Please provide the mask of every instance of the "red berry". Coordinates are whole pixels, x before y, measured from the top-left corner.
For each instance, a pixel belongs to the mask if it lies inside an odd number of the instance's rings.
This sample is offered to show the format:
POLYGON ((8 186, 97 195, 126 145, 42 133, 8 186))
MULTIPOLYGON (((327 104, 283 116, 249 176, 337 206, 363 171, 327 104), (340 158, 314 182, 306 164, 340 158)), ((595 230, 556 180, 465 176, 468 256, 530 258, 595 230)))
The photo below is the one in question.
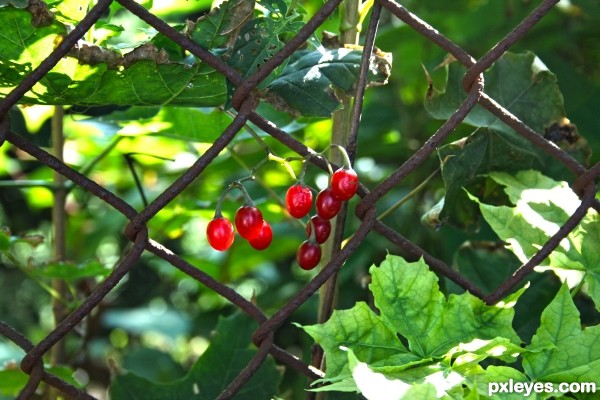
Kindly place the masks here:
POLYGON ((218 217, 210 221, 207 227, 207 238, 210 244, 215 250, 224 251, 228 249, 232 244, 234 240, 234 231, 232 223, 226 217, 218 217))
POLYGON ((331 232, 331 225, 330 220, 324 219, 317 215, 314 215, 311 219, 306 226, 306 232, 308 237, 310 238, 312 231, 312 226, 316 227, 315 228, 315 234, 314 239, 320 244, 324 243, 328 238, 331 232))
POLYGON ((310 188, 304 185, 299 184, 295 184, 289 188, 286 194, 286 207, 289 213, 295 218, 301 218, 305 216, 310 210, 312 206, 313 196, 310 188))
POLYGON ((302 243, 298 249, 296 257, 297 262, 300 267, 305 270, 310 270, 317 266, 320 260, 321 256, 321 249, 319 245, 313 241, 307 240, 302 243))
POLYGON ((331 178, 331 187, 334 195, 339 199, 343 201, 349 200, 351 198, 356 194, 358 187, 359 182, 358 177, 356 173, 352 168, 348 169, 341 168, 334 172, 331 178))
POLYGON ((263 221, 260 233, 255 237, 249 240, 249 244, 254 248, 258 250, 263 250, 267 248, 270 244, 272 240, 272 230, 270 225, 265 221, 263 221))
POLYGON ((342 201, 335 196, 331 188, 326 188, 321 191, 317 196, 316 201, 316 206, 317 214, 321 217, 328 220, 336 216, 340 210, 342 205, 342 201))
POLYGON ((245 239, 249 240, 259 235, 262 228, 263 218, 259 209, 253 206, 242 206, 237 211, 235 215, 235 226, 239 234, 245 239))

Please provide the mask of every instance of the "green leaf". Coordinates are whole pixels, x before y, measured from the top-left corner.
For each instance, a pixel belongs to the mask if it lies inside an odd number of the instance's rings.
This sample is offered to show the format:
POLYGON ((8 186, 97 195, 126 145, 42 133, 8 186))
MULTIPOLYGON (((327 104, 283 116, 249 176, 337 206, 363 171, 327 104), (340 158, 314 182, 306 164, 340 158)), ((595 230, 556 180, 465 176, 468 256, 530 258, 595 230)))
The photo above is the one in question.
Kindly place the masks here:
MULTIPOLYGON (((439 290, 436 277, 422 260, 410 264, 400 257, 388 255, 379 267, 371 267, 372 282, 370 286, 379 315, 375 313, 364 303, 357 303, 351 310, 335 311, 327 323, 302 328, 324 348, 328 376, 323 381, 332 382, 331 386, 318 389, 319 391, 332 390, 350 391, 354 388, 350 379, 363 392, 378 389, 364 386, 369 379, 401 381, 408 385, 432 383, 438 390, 437 394, 461 391, 460 383, 466 374, 479 367, 478 363, 489 357, 509 362, 524 350, 520 346, 520 340, 511 326, 514 305, 524 289, 516 292, 494 306, 488 306, 470 294, 452 295, 447 299, 439 290), (354 370, 350 375, 348 368, 352 369, 352 356, 364 363, 360 370, 369 378, 359 382, 354 370), (408 342, 408 352, 398 337, 408 342), (352 354, 346 358, 346 350, 352 354)), ((404 386, 394 382, 392 385, 404 386)))
POLYGON ((250 0, 229 0, 220 4, 219 7, 213 8, 208 15, 202 17, 192 26, 190 26, 190 38, 205 48, 210 49, 221 47, 227 44, 231 39, 236 37, 239 30, 253 14, 254 10, 254 1, 250 0))
MULTIPOLYGON (((300 57, 294 62, 288 65, 279 77, 274 80, 268 87, 266 91, 266 97, 275 105, 293 114, 317 117, 329 117, 331 113, 340 107, 340 103, 335 94, 335 90, 340 90, 348 94, 352 92, 355 86, 359 71, 361 55, 360 51, 341 49, 331 50, 307 51, 300 53, 300 57)), ((371 62, 368 79, 370 85, 386 84, 391 68, 391 62, 389 57, 385 55, 376 55, 371 62)))
MULTIPOLYGON (((238 70, 243 77, 249 77, 255 72, 267 61, 277 53, 284 45, 279 36, 286 32, 296 33, 303 26, 302 22, 293 20, 296 18, 287 18, 276 20, 264 17, 259 17, 248 22, 242 27, 232 50, 229 65, 238 70)), ((268 78, 264 80, 259 84, 258 88, 264 88, 277 76, 281 73, 287 64, 287 59, 273 71, 268 78)))
POLYGON ((534 346, 540 343, 551 342, 555 347, 540 352, 524 354, 523 366, 526 373, 531 379, 557 383, 562 382, 600 382, 600 325, 589 327, 582 330, 578 311, 574 304, 567 286, 563 285, 554 299, 542 314, 540 326, 532 340, 531 345, 534 346))
POLYGON ((440 387, 436 388, 432 383, 416 384, 409 384, 397 379, 391 379, 380 373, 375 372, 365 363, 359 361, 352 351, 348 348, 348 362, 353 378, 361 392, 363 396, 369 400, 390 400, 413 399, 417 398, 422 400, 437 399, 439 391, 443 393, 444 389, 440 387))
MULTIPOLYGON (((520 171, 514 176, 504 173, 491 172, 488 176, 501 185, 515 207, 487 205, 472 195, 471 198, 478 203, 483 216, 501 240, 508 243, 507 248, 513 252, 523 264, 527 262, 552 235, 554 235, 581 203, 579 199, 566 182, 557 182, 536 171, 520 171)), ((538 271, 550 269, 571 286, 577 285, 582 278, 588 285, 587 293, 592 297, 597 309, 600 309, 600 251, 597 245, 600 241, 600 219, 596 210, 590 209, 579 225, 565 238, 550 256, 539 265, 538 271)))
POLYGON ((489 366, 484 370, 482 369, 469 374, 467 378, 468 384, 472 389, 495 400, 522 400, 525 395, 530 399, 534 400, 547 398, 551 395, 554 395, 554 389, 550 387, 551 393, 536 393, 533 385, 537 385, 538 392, 545 387, 543 382, 531 382, 526 375, 514 368, 505 366, 489 366), (523 389, 519 391, 515 390, 514 384, 518 382, 523 385, 523 389))
MULTIPOLYGON (((111 104, 118 105, 159 105, 166 104, 196 106, 217 106, 223 104, 225 97, 225 81, 220 74, 203 64, 189 65, 169 62, 166 53, 162 53, 151 44, 140 46, 124 57, 114 52, 94 46, 83 46, 76 52, 65 58, 29 92, 23 97, 22 102, 36 104, 74 104, 87 106, 111 104)), ((49 55, 66 30, 65 26, 55 20, 47 27, 33 27, 31 14, 25 10, 5 7, 0 9, 0 26, 4 27, 0 35, 0 97, 8 93, 35 67, 49 55)))
MULTIPOLYGON (((565 115, 563 99, 557 83, 556 77, 533 53, 527 52, 519 54, 507 52, 484 73, 485 85, 485 91, 488 95, 510 111, 526 124, 537 132, 542 132, 554 122, 560 121, 565 115)), ((462 86, 462 80, 466 70, 461 64, 454 62, 447 66, 447 81, 444 88, 429 93, 425 101, 425 108, 436 119, 446 119, 453 115, 467 95, 462 86)), ((495 116, 482 107, 478 105, 468 114, 464 122, 477 127, 485 127, 508 133, 514 131, 495 116)))
POLYGON ((0 251, 8 251, 10 248, 11 238, 10 233, 9 231, 4 229, 0 229, 0 251))
POLYGON ((464 229, 476 230, 478 226, 479 214, 477 206, 468 200, 464 187, 470 192, 476 192, 489 198, 497 197, 497 193, 489 190, 482 175, 492 171, 499 171, 514 172, 525 169, 534 168, 542 168, 546 162, 546 156, 538 149, 515 132, 505 132, 487 129, 478 129, 466 139, 443 146, 438 151, 446 190, 443 207, 439 217, 440 220, 464 229))
POLYGON ((71 263, 51 263, 32 270, 32 274, 35 276, 51 279, 60 279, 68 281, 74 281, 86 278, 101 277, 105 277, 109 275, 111 271, 98 261, 94 260, 80 264, 79 265, 71 263))
POLYGON ((322 346, 326 353, 326 367, 327 377, 335 377, 343 373, 347 363, 347 353, 339 348, 341 346, 351 349, 362 359, 370 364, 386 359, 393 355, 399 354, 403 364, 419 359, 408 352, 393 331, 389 330, 377 315, 363 302, 359 302, 351 310, 335 310, 329 320, 323 324, 302 327, 312 338, 322 346))
POLYGON ((379 268, 371 266, 372 282, 370 287, 375 299, 375 304, 381 312, 381 317, 391 329, 407 338, 410 351, 422 357, 442 355, 456 344, 468 342, 476 338, 483 339, 491 339, 497 336, 508 338, 515 343, 521 342, 511 326, 514 311, 512 307, 521 292, 494 306, 487 306, 479 299, 468 293, 460 295, 450 295, 448 301, 440 291, 435 274, 431 272, 422 260, 415 263, 407 263, 403 258, 388 256, 379 268))
MULTIPOLYGON (((133 399, 156 400, 202 399, 209 400, 215 399, 247 364, 256 353, 256 349, 251 343, 251 336, 258 325, 246 316, 239 314, 226 318, 220 318, 217 327, 215 336, 211 339, 211 344, 204 354, 199 358, 184 378, 170 383, 154 383, 130 373, 119 376, 113 380, 110 391, 113 400, 133 399)), ((277 392, 277 388, 281 378, 272 359, 268 358, 258 371, 232 399, 242 400, 271 399, 277 392)))
POLYGON ((230 115, 220 109, 212 108, 194 108, 165 106, 161 107, 140 107, 134 106, 125 111, 119 111, 100 117, 83 120, 78 122, 104 126, 103 131, 123 135, 132 136, 149 134, 174 138, 189 141, 211 143, 219 137, 233 119, 230 115))

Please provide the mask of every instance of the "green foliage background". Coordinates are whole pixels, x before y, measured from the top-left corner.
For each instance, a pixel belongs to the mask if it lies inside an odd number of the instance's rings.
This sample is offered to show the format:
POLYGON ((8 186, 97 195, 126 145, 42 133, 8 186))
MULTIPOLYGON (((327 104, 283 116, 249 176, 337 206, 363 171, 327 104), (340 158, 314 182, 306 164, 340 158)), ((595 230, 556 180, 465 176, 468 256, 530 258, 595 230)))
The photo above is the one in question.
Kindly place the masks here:
MULTIPOLYGON (((146 255, 89 320, 87 336, 69 335, 66 347, 73 365, 89 373, 78 380, 106 389, 113 374, 129 371, 158 384, 189 378, 189 370, 199 356, 210 357, 211 334, 222 316, 234 314, 234 306, 154 256, 146 255)), ((303 286, 315 273, 301 271, 295 264, 295 251, 304 238, 303 226, 283 214, 282 200, 286 190, 294 182, 284 168, 273 161, 256 171, 257 180, 246 187, 274 229, 274 245, 259 253, 239 239, 228 253, 217 253, 208 246, 204 234, 220 193, 231 181, 244 177, 264 156, 264 151, 248 133, 243 131, 194 184, 149 222, 151 236, 247 298, 254 296, 259 306, 270 315, 303 286)), ((229 114, 210 108, 84 106, 68 107, 65 119, 66 161, 141 210, 143 203, 123 155, 133 153, 147 199, 153 199, 182 173, 209 145, 232 118, 229 114)), ((48 280, 60 276, 61 267, 49 265, 51 238, 51 171, 7 144, 0 148, 0 226, 9 227, 14 239, 1 250, 9 249, 13 260, 4 256, 0 265, 0 318, 26 334, 35 343, 53 327, 48 280), (34 246, 23 237, 41 234, 43 242, 34 246)), ((443 51, 385 12, 375 45, 393 56, 392 75, 387 85, 367 90, 355 168, 366 187, 374 187, 421 146, 443 121, 432 119, 424 104, 429 83, 422 67, 429 71, 435 88, 445 87, 446 69, 437 67, 446 56, 443 51)), ((574 123, 592 151, 591 163, 598 162, 599 143, 597 113, 600 103, 600 4, 594 0, 573 0, 553 10, 510 51, 517 53, 531 51, 555 74, 567 117, 574 123)), ((447 176, 437 175, 414 197, 384 220, 433 255, 453 264, 488 291, 520 264, 513 254, 496 244, 499 238, 484 219, 477 218, 477 229, 462 230, 447 224, 435 231, 420 220, 443 196, 447 176), (475 267, 485 261, 491 272, 482 278, 475 267)), ((121 233, 127 221, 100 201, 75 187, 68 196, 68 260, 80 273, 68 283, 76 295, 70 308, 81 302, 97 280, 113 267, 128 243, 121 233)), ((404 1, 403 5, 479 58, 538 4, 530 1, 440 0, 404 1)), ((397 252, 393 245, 372 233, 345 265, 340 276, 339 309, 350 309, 358 301, 372 301, 367 285, 370 266, 397 252)), ((515 309, 513 329, 528 344, 539 326, 542 311, 559 292, 560 282, 551 272, 533 274, 531 287, 523 293, 515 309)), ((322 150, 329 144, 331 120, 322 118, 293 118, 263 103, 258 111, 313 149, 322 150)), ((109 24, 97 30, 100 43, 118 48, 147 39, 148 27, 114 3, 109 24)), ((33 106, 11 109, 11 129, 43 147, 50 147, 50 107, 33 106)), ((210 8, 210 1, 181 1, 145 3, 172 24, 183 25, 185 19, 195 19, 210 8)), ((302 330, 289 324, 277 331, 276 344, 309 361, 311 340, 302 330)), ((379 203, 383 211, 423 182, 439 165, 439 158, 433 157, 379 203)), ((282 375, 279 396, 288 399, 304 399, 306 381, 289 370, 282 375)), ((24 379, 8 363, 0 373, 0 398, 12 398, 24 379)), ((597 324, 600 320, 591 299, 582 293, 574 298, 584 326, 597 324)), ((316 296, 296 311, 291 320, 304 326, 316 323, 316 296)), ((0 339, 0 363, 20 358, 23 354, 13 345, 0 339)), ((315 187, 326 186, 327 176, 309 167, 306 180, 315 187)), ((283 158, 294 154, 256 129, 270 147, 283 158)), ((231 217, 243 199, 233 197, 224 202, 224 214, 231 217)), ((301 3, 309 16, 322 5, 322 1, 308 0, 301 3)), ((462 292, 443 278, 438 284, 445 294, 462 292)), ((338 15, 328 20, 320 30, 338 31, 338 15)), ((454 141, 471 133, 473 128, 464 124, 452 137, 454 141)), ((357 227, 350 202, 350 217, 346 225, 347 236, 357 227)), ((573 176, 561 169, 550 172, 553 177, 572 181, 573 176)), ((219 97, 225 99, 224 82, 217 82, 219 97)), ((11 35, 6 25, 0 25, 0 35, 11 35)), ((511 77, 503 77, 500 86, 511 85, 511 77)), ((468 213, 477 212, 475 202, 468 213)), ((300 163, 291 165, 299 173, 300 163)))

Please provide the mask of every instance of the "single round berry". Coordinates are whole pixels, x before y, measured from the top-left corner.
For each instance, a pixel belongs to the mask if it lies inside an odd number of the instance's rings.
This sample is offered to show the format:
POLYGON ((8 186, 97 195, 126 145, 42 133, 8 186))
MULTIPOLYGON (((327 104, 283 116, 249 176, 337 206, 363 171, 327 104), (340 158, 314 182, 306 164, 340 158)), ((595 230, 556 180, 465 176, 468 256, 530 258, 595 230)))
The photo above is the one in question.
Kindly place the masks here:
POLYGON ((306 232, 308 237, 311 238, 312 228, 314 225, 315 229, 315 234, 314 239, 320 244, 324 243, 328 238, 331 232, 331 225, 330 221, 319 216, 315 214, 311 219, 306 226, 306 232))
POLYGON ((326 188, 321 191, 317 196, 316 201, 316 207, 317 213, 320 217, 328 220, 336 216, 340 210, 342 205, 342 201, 334 195, 331 188, 326 188))
POLYGON ((301 218, 305 216, 310 210, 312 206, 313 196, 310 188, 304 185, 299 184, 295 184, 289 188, 286 194, 286 207, 289 213, 295 218, 301 218))
POLYGON ((298 249, 296 257, 297 262, 300 267, 305 270, 310 270, 317 266, 321 258, 321 250, 320 246, 315 241, 307 240, 302 243, 298 249))
POLYGON ((222 251, 227 250, 232 244, 234 240, 234 231, 232 223, 226 217, 218 217, 210 221, 207 227, 207 238, 209 243, 215 250, 222 251))
POLYGON ((331 178, 331 187, 334 195, 339 199, 343 201, 349 200, 351 198, 356 194, 358 187, 359 182, 358 177, 356 173, 352 168, 348 169, 341 168, 334 172, 331 178))
POLYGON ((270 244, 272 240, 272 230, 270 225, 265 221, 263 221, 260 233, 256 237, 249 239, 249 243, 254 249, 259 250, 263 250, 267 248, 270 244))
POLYGON ((259 209, 253 206, 242 206, 237 211, 235 215, 235 226, 239 234, 245 239, 249 240, 259 235, 262 228, 263 218, 259 209))

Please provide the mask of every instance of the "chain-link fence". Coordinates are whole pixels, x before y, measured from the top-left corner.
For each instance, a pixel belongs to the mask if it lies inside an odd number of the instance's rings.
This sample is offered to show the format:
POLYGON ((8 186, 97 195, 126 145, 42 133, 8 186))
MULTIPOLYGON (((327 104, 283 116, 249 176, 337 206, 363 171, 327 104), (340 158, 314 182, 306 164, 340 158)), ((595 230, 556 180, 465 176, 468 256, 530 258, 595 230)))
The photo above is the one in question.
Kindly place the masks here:
MULTIPOLYGON (((280 51, 267 61, 249 79, 244 79, 226 63, 174 29, 133 0, 116 0, 124 7, 189 52, 221 73, 237 87, 231 102, 238 112, 231 124, 194 164, 142 211, 138 212, 127 202, 26 139, 10 131, 7 112, 68 53, 110 6, 113 0, 99 0, 75 28, 60 42, 52 53, 0 102, 0 145, 7 141, 111 206, 129 220, 125 233, 132 245, 108 277, 99 284, 85 301, 42 340, 35 345, 19 332, 0 321, 0 334, 20 347, 26 352, 20 368, 31 377, 17 398, 28 399, 42 381, 68 395, 78 399, 93 399, 90 395, 46 371, 42 359, 54 346, 91 312, 134 266, 144 251, 154 254, 228 300, 260 324, 252 339, 260 351, 220 395, 219 399, 231 398, 254 374, 270 354, 279 362, 313 379, 324 376, 321 371, 305 363, 274 344, 274 334, 291 314, 303 304, 340 269, 370 232, 381 235, 399 247, 404 254, 412 258, 422 257, 435 272, 448 278, 489 304, 499 301, 513 289, 544 260, 579 223, 590 207, 600 211, 600 202, 595 199, 596 191, 594 181, 600 174, 600 162, 588 170, 567 153, 530 128, 486 94, 483 73, 557 4, 559 0, 545 0, 479 60, 393 0, 375 0, 365 40, 352 118, 352 140, 347 146, 351 157, 356 153, 356 140, 370 57, 373 51, 378 25, 382 12, 388 12, 446 51, 467 68, 462 84, 468 95, 456 112, 401 166, 371 191, 361 186, 358 193, 361 199, 356 208, 356 215, 362 222, 349 241, 314 278, 270 318, 257 306, 229 287, 217 281, 150 237, 147 228, 147 222, 200 176, 216 157, 234 138, 247 122, 251 122, 301 156, 307 156, 311 150, 256 112, 257 103, 251 91, 288 57, 301 46, 336 9, 343 0, 329 0, 280 51), (524 264, 495 290, 487 295, 458 272, 407 239, 400 233, 376 219, 376 206, 379 200, 406 178, 444 142, 478 103, 523 137, 564 165, 578 177, 570 184, 581 199, 581 204, 560 229, 524 264)), ((328 166, 321 160, 312 156, 309 161, 326 171, 328 166)))

